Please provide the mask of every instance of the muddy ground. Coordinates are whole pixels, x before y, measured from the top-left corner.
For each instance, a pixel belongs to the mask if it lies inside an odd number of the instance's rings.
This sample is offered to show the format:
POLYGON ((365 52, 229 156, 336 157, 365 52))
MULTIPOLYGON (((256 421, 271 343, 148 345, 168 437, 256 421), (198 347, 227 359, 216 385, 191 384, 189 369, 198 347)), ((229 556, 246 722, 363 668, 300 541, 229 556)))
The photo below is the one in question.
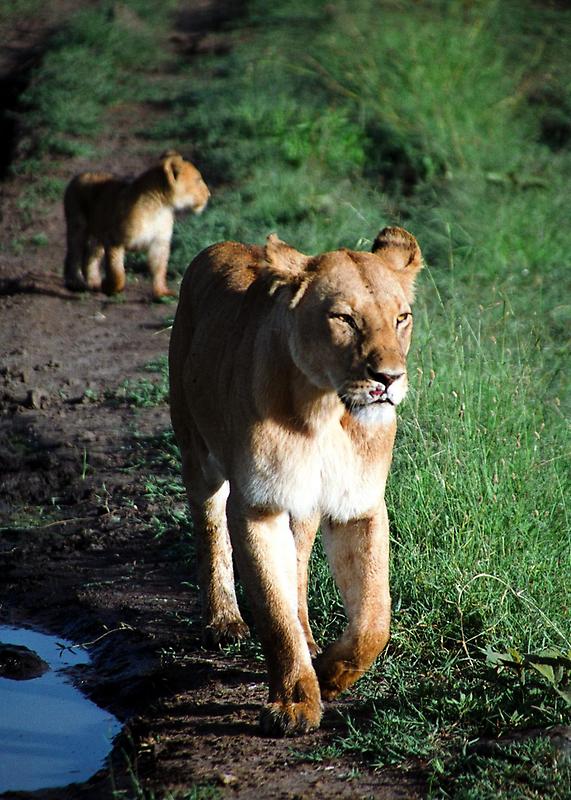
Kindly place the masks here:
MULTIPOLYGON (((131 275, 122 303, 98 295, 76 296, 63 289, 61 270, 65 238, 60 202, 45 202, 32 219, 18 207, 26 183, 7 172, 1 185, 0 328, 0 622, 27 626, 90 645, 92 664, 76 676, 88 695, 126 723, 107 767, 86 784, 17 797, 66 798, 103 798, 113 796, 113 786, 124 789, 123 797, 139 797, 137 786, 162 799, 168 789, 188 789, 198 784, 215 785, 223 798, 413 798, 423 794, 419 771, 374 771, 352 758, 310 762, 299 756, 331 742, 345 727, 339 711, 354 708, 359 688, 327 708, 321 732, 292 741, 264 739, 258 733, 257 720, 266 692, 263 665, 238 657, 206 651, 201 645, 196 592, 184 537, 175 528, 154 539, 151 522, 158 506, 144 491, 157 437, 169 424, 167 407, 136 409, 112 398, 126 379, 149 378, 144 366, 168 351, 167 323, 176 306, 151 304, 149 279, 143 274, 131 275)), ((76 3, 50 3, 48 12, 1 33, 0 82, 8 107, 14 107, 31 63, 38 63, 47 32, 59 26, 76 3)), ((135 132, 138 115, 160 111, 124 106, 112 111, 97 166, 128 174, 145 168, 153 154, 135 132)), ((189 3, 201 16, 186 15, 184 27, 173 36, 173 47, 187 46, 200 58, 200 45, 219 22, 217 4, 189 3)), ((51 175, 65 179, 92 164, 78 158, 47 167, 51 175)), ((18 124, 3 145, 4 157, 18 158, 18 124)))

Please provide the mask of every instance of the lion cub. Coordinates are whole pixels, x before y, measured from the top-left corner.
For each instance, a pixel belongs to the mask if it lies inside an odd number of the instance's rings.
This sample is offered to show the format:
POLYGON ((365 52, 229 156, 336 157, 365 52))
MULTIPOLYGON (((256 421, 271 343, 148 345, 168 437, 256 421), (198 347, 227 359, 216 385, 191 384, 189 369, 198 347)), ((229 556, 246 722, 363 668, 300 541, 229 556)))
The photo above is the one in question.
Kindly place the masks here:
POLYGON ((75 176, 67 186, 64 197, 64 206, 67 230, 67 251, 65 260, 64 277, 66 287, 75 291, 102 290, 108 295, 123 291, 125 283, 124 256, 126 250, 147 251, 154 299, 177 294, 167 287, 167 270, 175 211, 189 208, 196 214, 202 213, 211 194, 199 171, 176 151, 167 151, 161 157, 159 163, 132 180, 122 179, 112 174, 86 172, 75 176), (105 278, 101 282, 100 263, 104 257, 105 278))

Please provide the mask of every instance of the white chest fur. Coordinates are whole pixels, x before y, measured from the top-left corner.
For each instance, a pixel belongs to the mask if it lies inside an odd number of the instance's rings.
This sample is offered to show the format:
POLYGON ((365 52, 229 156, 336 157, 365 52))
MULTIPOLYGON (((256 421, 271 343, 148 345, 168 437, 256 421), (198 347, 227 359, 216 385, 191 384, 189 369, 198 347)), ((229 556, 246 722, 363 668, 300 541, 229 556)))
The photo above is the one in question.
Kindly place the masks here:
POLYGON ((129 245, 130 249, 147 249, 153 242, 160 241, 170 241, 172 234, 174 221, 172 209, 166 207, 156 209, 148 210, 143 213, 131 235, 129 245))
MULTIPOLYGON (((267 429, 260 432, 254 456, 246 456, 239 467, 236 477, 242 494, 253 506, 273 508, 286 511, 299 518, 306 518, 317 512, 338 522, 343 522, 365 516, 377 507, 384 493, 388 460, 365 449, 359 448, 338 422, 321 430, 313 438, 296 435, 280 435, 274 438, 267 429)), ((382 426, 390 425, 394 420, 394 409, 387 410, 382 426)))

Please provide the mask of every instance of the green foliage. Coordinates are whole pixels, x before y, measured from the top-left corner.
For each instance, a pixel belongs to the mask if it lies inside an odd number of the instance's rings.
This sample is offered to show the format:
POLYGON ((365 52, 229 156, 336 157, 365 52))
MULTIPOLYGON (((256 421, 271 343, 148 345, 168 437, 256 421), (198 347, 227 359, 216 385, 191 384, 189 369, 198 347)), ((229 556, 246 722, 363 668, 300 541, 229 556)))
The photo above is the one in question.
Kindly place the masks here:
POLYGON ((63 29, 55 34, 42 61, 22 99, 28 110, 26 125, 32 140, 31 153, 55 152, 61 155, 77 155, 91 152, 88 142, 76 140, 78 136, 94 140, 101 128, 103 115, 111 104, 144 100, 144 82, 135 77, 138 71, 151 72, 161 64, 165 56, 160 39, 165 30, 169 14, 175 6, 174 0, 159 5, 140 0, 128 0, 120 4, 110 1, 79 10, 70 19, 63 29), (133 94, 132 85, 136 80, 137 92, 133 94))
POLYGON ((532 677, 536 673, 544 678, 548 686, 562 698, 567 706, 571 706, 571 650, 566 655, 554 649, 548 649, 539 653, 523 654, 513 648, 506 653, 499 653, 487 648, 486 653, 487 662, 496 666, 498 670, 509 669, 514 670, 523 684, 526 679, 526 674, 531 673, 532 677))

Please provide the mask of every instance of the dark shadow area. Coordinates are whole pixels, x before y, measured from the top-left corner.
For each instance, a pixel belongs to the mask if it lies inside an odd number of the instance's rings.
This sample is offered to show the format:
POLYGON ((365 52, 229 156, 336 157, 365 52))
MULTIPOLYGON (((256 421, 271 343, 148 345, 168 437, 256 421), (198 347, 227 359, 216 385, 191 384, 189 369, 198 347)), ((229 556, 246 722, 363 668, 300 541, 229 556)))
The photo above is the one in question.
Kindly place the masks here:
POLYGON ((72 505, 85 500, 89 494, 88 485, 78 485, 76 479, 81 473, 81 459, 79 454, 60 443, 36 436, 24 417, 15 415, 7 425, 0 425, 0 431, 4 434, 0 438, 0 472, 1 478, 0 501, 0 519, 9 513, 20 504, 39 505, 49 504, 56 496, 60 505, 72 505))
POLYGON ((365 171, 365 175, 371 179, 380 181, 382 188, 396 197, 401 196, 410 197, 420 183, 445 175, 446 166, 435 154, 426 152, 420 142, 416 142, 409 136, 405 137, 388 125, 378 120, 369 122, 366 128, 365 151, 367 156, 365 171))
POLYGON ((28 273, 19 277, 0 278, 0 296, 5 296, 7 297, 22 294, 32 294, 49 296, 63 299, 76 300, 80 299, 80 295, 72 292, 64 288, 62 279, 58 276, 58 280, 62 283, 61 290, 53 285, 54 281, 48 273, 38 273, 36 274, 28 273))
POLYGON ((247 13, 247 0, 220 0, 215 5, 207 4, 193 8, 182 8, 176 17, 175 26, 177 32, 173 41, 181 47, 181 52, 189 56, 211 54, 223 54, 230 51, 230 46, 226 39, 217 40, 216 34, 222 33, 230 29, 235 22, 247 13))
POLYGON ((556 152, 568 147, 571 142, 571 105, 566 88, 554 79, 535 89, 528 95, 528 101, 539 113, 539 137, 541 142, 556 152))
POLYGON ((13 64, 9 72, 0 75, 0 181, 8 177, 20 135, 20 119, 21 105, 20 98, 28 86, 32 72, 40 63, 43 51, 43 43, 28 50, 21 51, 15 48, 7 57, 13 64))

